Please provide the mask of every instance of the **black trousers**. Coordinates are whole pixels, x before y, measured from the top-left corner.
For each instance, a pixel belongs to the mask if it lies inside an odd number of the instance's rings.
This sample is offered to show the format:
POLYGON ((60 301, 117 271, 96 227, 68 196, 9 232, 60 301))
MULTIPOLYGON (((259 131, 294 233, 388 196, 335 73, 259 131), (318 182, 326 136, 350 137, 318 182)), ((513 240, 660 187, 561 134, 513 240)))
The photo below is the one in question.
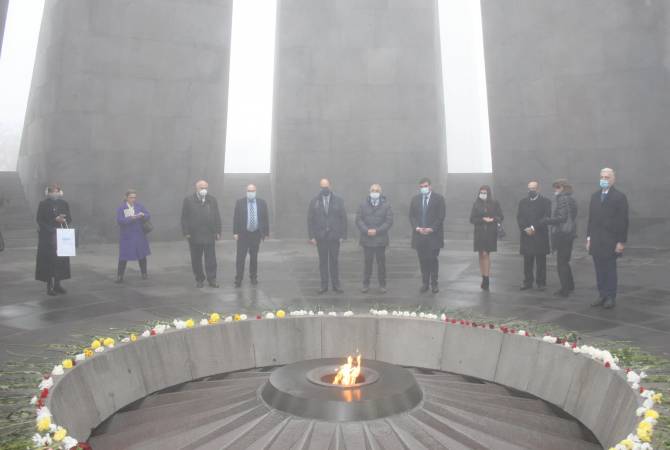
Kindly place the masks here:
POLYGON ((339 269, 339 256, 340 242, 338 238, 337 240, 317 240, 317 247, 319 259, 319 265, 321 284, 321 288, 327 289, 329 284, 329 277, 333 287, 334 288, 340 288, 339 269))
POLYGON ((593 256, 593 259, 596 273, 597 285, 601 299, 607 297, 607 298, 616 299, 618 279, 617 270, 617 257, 613 254, 612 256, 602 257, 593 256))
POLYGON ((192 268, 197 282, 202 282, 206 279, 211 282, 215 281, 217 276, 217 263, 214 243, 208 244, 201 244, 189 243, 191 255, 192 268), (204 254, 205 269, 203 272, 203 256, 204 254))
POLYGON ((534 281, 536 282, 538 286, 546 286, 546 255, 524 255, 524 285, 528 286, 532 286, 534 281), (536 273, 534 277, 533 270, 535 265, 536 273))
POLYGON ((439 261, 438 257, 440 252, 439 248, 435 249, 427 249, 417 250, 418 257, 422 276, 422 284, 426 286, 430 285, 434 287, 438 285, 439 265, 439 261))
POLYGON ((364 272, 363 283, 365 286, 369 286, 373 268, 373 260, 377 260, 377 271, 379 286, 384 288, 386 285, 386 275, 385 254, 386 246, 378 246, 376 247, 363 247, 364 251, 364 272))
MULTIPOLYGON (((119 260, 118 264, 117 273, 118 277, 123 277, 124 274, 127 266, 127 261, 125 260, 119 260)), ((147 261, 146 257, 139 260, 138 261, 141 273, 143 274, 147 274, 147 261)))
POLYGON ((571 270, 570 263, 574 240, 572 237, 564 238, 557 237, 555 240, 555 244, 557 263, 557 270, 559 279, 561 286, 561 290, 564 292, 569 292, 575 290, 573 275, 571 270))
POLYGON ((249 256, 249 272, 251 280, 257 280, 257 275, 258 269, 257 258, 260 245, 260 232, 257 231, 249 234, 240 234, 237 241, 236 258, 236 269, 235 282, 241 282, 244 276, 246 259, 247 253, 249 256))

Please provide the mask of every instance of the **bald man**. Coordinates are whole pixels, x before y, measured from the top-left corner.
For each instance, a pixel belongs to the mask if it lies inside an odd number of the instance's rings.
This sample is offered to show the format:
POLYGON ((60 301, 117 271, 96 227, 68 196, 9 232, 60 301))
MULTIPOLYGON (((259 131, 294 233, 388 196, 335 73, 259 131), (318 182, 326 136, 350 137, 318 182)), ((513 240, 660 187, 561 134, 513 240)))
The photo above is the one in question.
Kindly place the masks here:
POLYGON ((257 187, 253 184, 248 184, 245 197, 237 200, 234 211, 233 224, 233 236, 237 243, 236 256, 236 274, 234 284, 236 288, 240 288, 243 279, 247 254, 249 254, 249 271, 250 281, 253 286, 258 285, 257 257, 261 241, 269 236, 269 216, 266 202, 262 199, 257 197, 257 187))
POLYGON ((188 240, 191 256, 192 269, 196 280, 196 287, 202 288, 206 279, 210 287, 218 288, 217 277, 217 264, 215 250, 215 241, 221 238, 221 220, 217 200, 208 193, 208 183, 204 180, 199 180, 195 185, 195 193, 184 199, 182 208, 181 223, 184 237, 188 240), (204 255, 205 267, 203 271, 203 257, 204 255))
POLYGON ((616 304, 617 286, 618 282, 617 271, 617 258, 622 255, 627 238, 629 218, 627 197, 621 192, 614 188, 616 177, 614 170, 610 168, 603 168, 600 173, 599 190, 592 195, 589 208, 586 246, 594 261, 599 297, 590 305, 594 307, 602 306, 607 309, 613 308, 616 304))

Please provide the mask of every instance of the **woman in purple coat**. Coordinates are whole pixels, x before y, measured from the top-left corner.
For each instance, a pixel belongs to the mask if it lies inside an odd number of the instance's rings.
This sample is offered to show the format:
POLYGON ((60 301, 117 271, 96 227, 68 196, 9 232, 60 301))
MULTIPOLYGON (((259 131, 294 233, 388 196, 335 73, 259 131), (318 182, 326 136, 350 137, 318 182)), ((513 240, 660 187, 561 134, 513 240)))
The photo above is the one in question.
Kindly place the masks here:
POLYGON ((147 209, 141 204, 136 202, 137 194, 135 190, 128 190, 123 204, 116 210, 116 219, 120 228, 119 257, 117 276, 116 283, 122 283, 127 263, 127 261, 139 261, 142 279, 147 279, 147 256, 151 253, 145 231, 144 224, 150 220, 150 215, 147 209))

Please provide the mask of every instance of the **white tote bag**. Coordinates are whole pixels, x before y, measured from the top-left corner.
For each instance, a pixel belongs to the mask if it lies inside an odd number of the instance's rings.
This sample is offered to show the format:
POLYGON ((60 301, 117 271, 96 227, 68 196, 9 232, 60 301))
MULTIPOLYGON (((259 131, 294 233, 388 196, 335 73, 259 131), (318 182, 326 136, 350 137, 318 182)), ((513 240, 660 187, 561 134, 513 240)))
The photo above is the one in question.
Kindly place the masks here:
POLYGON ((76 256, 76 248, 75 233, 75 229, 71 228, 59 228, 56 230, 57 234, 57 257, 71 257, 76 256))

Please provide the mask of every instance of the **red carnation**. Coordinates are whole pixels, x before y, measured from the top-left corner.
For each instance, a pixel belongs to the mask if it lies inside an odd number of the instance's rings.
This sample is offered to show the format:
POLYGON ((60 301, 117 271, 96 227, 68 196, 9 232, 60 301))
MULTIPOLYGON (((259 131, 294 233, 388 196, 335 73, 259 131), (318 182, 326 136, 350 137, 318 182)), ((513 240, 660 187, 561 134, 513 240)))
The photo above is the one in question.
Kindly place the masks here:
POLYGON ((454 324, 458 323, 457 322, 457 320, 455 319, 451 319, 451 323, 454 324))
POLYGON ((642 393, 646 390, 645 389, 644 387, 640 387, 639 390, 640 393, 642 393))
POLYGON ((609 362, 605 362, 605 366, 606 368, 610 368, 611 366, 610 362, 608 361, 609 362))
POLYGON ((151 329, 150 334, 151 336, 155 336, 157 334, 155 330, 156 329, 151 329))
POLYGON ((494 329, 495 327, 495 325, 491 323, 490 322, 489 327, 490 329, 494 329))
POLYGON ((257 315, 256 318, 258 320, 260 320, 262 318, 261 315, 257 315))
POLYGON ((36 404, 37 408, 40 408, 44 406, 44 404, 43 399, 39 398, 41 399, 38 399, 36 404))
POLYGON ((49 390, 48 388, 44 388, 40 393, 40 397, 41 399, 45 399, 49 394, 49 390))
POLYGON ((577 342, 574 342, 572 345, 573 350, 575 348, 577 348, 577 342))

